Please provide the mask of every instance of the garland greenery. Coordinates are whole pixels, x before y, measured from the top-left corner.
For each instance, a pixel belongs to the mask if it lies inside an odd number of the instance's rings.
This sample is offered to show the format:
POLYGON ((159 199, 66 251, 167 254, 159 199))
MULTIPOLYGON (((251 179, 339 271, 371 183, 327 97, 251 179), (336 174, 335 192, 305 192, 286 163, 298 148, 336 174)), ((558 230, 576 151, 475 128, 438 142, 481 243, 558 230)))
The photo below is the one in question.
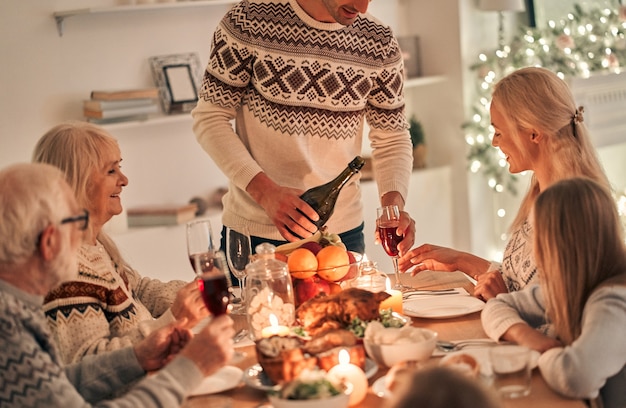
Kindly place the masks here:
POLYGON ((470 170, 475 173, 480 172, 487 178, 489 186, 497 192, 508 191, 513 194, 517 193, 516 176, 508 172, 506 161, 500 150, 491 146, 491 142, 493 130, 490 125, 489 107, 493 86, 500 79, 516 69, 527 66, 540 66, 550 69, 564 79, 571 77, 581 77, 585 78, 597 73, 619 73, 626 68, 626 5, 619 4, 615 9, 595 6, 588 8, 575 4, 574 10, 558 21, 549 21, 546 27, 540 28, 521 26, 517 35, 512 39, 511 44, 495 51, 480 54, 477 62, 470 67, 477 77, 477 89, 475 101, 471 107, 471 118, 463 124, 466 141, 470 147, 468 157, 470 170))

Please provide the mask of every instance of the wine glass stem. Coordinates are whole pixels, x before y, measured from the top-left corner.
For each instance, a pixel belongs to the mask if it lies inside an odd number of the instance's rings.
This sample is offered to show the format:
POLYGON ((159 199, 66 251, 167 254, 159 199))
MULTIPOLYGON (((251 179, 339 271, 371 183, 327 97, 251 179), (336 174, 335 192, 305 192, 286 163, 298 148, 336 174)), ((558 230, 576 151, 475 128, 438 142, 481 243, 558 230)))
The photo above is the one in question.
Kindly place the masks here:
POLYGON ((404 287, 400 279, 400 274, 398 264, 398 257, 396 256, 392 256, 394 257, 391 257, 393 265, 395 276, 395 283, 394 288, 396 289, 400 289, 404 287))

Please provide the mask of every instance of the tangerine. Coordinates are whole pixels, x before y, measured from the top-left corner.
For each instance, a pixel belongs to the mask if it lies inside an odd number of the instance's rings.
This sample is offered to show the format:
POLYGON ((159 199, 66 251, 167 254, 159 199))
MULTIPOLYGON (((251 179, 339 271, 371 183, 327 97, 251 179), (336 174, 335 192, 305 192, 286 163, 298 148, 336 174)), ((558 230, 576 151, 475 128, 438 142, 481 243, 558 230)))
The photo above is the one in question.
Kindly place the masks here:
POLYGON ((347 251, 342 248, 337 246, 330 245, 323 248, 318 252, 317 256, 318 267, 317 272, 320 277, 328 281, 333 282, 337 281, 344 277, 348 272, 350 267, 349 264, 349 257, 347 251))
POLYGON ((318 261, 314 253, 306 248, 296 248, 288 257, 287 264, 292 277, 299 279, 305 279, 313 277, 316 273, 318 266, 318 261))

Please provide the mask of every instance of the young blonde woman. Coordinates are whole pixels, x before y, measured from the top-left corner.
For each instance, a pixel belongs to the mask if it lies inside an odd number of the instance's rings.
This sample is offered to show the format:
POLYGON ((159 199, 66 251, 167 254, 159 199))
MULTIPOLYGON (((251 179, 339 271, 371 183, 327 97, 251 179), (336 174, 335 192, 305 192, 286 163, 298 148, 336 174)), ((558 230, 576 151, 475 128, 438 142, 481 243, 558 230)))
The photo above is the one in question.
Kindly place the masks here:
POLYGON ((519 290, 537 281, 535 264, 531 249, 532 229, 528 221, 528 215, 537 196, 550 185, 562 179, 580 176, 592 178, 608 188, 609 184, 589 138, 583 115, 583 108, 576 106, 573 96, 566 83, 553 73, 543 68, 530 67, 520 69, 510 74, 497 83, 494 90, 490 109, 491 121, 495 131, 492 144, 500 149, 505 156, 511 173, 533 171, 529 189, 510 228, 510 237, 505 249, 502 263, 495 263, 469 253, 429 244, 425 244, 413 249, 400 258, 399 265, 404 272, 414 267, 413 274, 425 270, 448 271, 461 271, 478 280, 473 294, 486 300, 501 293, 519 290))
POLYGON ((122 257, 114 242, 102 229, 103 225, 114 216, 123 212, 120 195, 128 180, 121 170, 121 154, 117 141, 102 128, 85 122, 67 122, 51 128, 38 142, 33 155, 33 161, 51 164, 61 169, 74 192, 80 206, 89 210, 89 223, 84 242, 79 250, 79 272, 75 280, 67 282, 47 295, 43 307, 64 361, 68 363, 80 361, 84 356, 119 349, 136 343, 156 328, 161 327, 175 320, 186 319, 188 329, 208 315, 195 282, 172 281, 166 283, 139 275, 122 257))
POLYGON ((512 341, 543 353, 537 362, 542 375, 551 388, 568 397, 590 399, 595 406, 622 408, 626 406, 626 255, 622 226, 610 190, 590 179, 575 178, 557 182, 536 198, 533 215, 534 241, 533 246, 541 283, 518 292, 501 295, 488 302, 481 316, 484 330, 492 339, 512 341))

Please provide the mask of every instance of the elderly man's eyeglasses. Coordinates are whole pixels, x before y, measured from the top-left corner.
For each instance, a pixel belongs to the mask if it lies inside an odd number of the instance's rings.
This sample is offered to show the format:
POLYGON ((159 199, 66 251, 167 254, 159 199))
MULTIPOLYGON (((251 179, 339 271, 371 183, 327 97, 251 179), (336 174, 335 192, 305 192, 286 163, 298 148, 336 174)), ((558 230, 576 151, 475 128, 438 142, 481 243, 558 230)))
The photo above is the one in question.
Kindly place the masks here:
MULTIPOLYGON (((82 213, 78 215, 70 217, 63 218, 60 222, 61 225, 71 223, 78 223, 78 228, 80 231, 84 231, 88 228, 89 220, 89 214, 88 210, 84 209, 82 213)), ((36 246, 38 247, 40 243, 43 232, 38 235, 36 242, 36 246)))
POLYGON ((82 214, 76 216, 64 218, 60 221, 60 224, 75 223, 79 224, 78 225, 78 229, 81 231, 85 231, 87 229, 89 222, 89 214, 88 210, 84 209, 82 213, 82 214))

